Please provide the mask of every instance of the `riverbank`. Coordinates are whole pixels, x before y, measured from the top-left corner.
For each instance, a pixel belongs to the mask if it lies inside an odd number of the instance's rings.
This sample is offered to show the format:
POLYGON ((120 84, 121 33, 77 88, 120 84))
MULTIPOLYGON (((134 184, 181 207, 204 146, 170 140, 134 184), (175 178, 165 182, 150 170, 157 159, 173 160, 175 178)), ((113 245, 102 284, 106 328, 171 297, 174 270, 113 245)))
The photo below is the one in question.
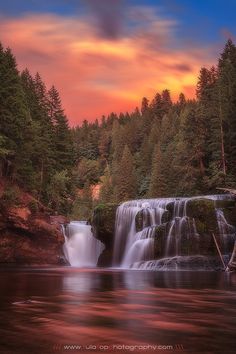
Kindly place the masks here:
POLYGON ((67 221, 65 217, 53 216, 53 212, 38 201, 29 194, 21 189, 17 186, 12 184, 2 182, 0 186, 0 263, 7 263, 30 264, 59 264, 63 258, 63 254, 62 247, 64 242, 64 238, 59 224, 67 221))

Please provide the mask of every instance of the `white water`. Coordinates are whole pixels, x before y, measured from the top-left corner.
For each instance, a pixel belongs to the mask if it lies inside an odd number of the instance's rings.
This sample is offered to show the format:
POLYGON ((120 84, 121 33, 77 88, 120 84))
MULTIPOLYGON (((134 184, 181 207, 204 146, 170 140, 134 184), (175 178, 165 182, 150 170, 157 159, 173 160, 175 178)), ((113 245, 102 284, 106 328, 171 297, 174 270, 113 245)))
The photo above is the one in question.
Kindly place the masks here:
POLYGON ((67 260, 71 266, 80 267, 96 267, 98 259, 100 255, 104 249, 104 246, 99 240, 95 239, 91 231, 91 226, 84 222, 78 222, 74 221, 69 224, 63 227, 63 233, 65 238, 65 242, 63 248, 64 253, 67 260))
POLYGON ((175 270, 196 270, 201 271, 206 270, 221 269, 220 265, 213 257, 209 257, 198 255, 194 256, 180 256, 168 257, 157 260, 153 260, 142 262, 137 262, 132 265, 132 269, 160 271, 175 270))
MULTIPOLYGON (((161 265, 154 259, 154 246, 155 228, 163 224, 166 228, 165 259, 175 258, 174 264, 176 264, 176 260, 181 253, 181 240, 183 236, 189 239, 193 237, 197 241, 199 237, 194 219, 187 216, 187 205, 190 200, 203 198, 216 201, 219 200, 231 199, 231 197, 226 195, 213 195, 211 196, 202 196, 190 198, 171 198, 136 200, 126 202, 119 206, 116 216, 116 225, 114 249, 113 265, 125 268, 130 268, 139 265, 141 269, 149 269, 161 265), (171 204, 173 208, 172 218, 169 223, 165 224, 164 216, 171 204), (138 213, 142 213, 142 230, 137 232, 136 227, 138 213)), ((219 230, 219 236, 226 241, 229 235, 235 238, 235 229, 227 223, 222 210, 216 208, 216 213, 219 230)))
POLYGON ((226 218, 225 218, 223 210, 219 208, 216 208, 216 213, 219 231, 219 233, 221 237, 222 242, 224 246, 224 251, 227 252, 227 241, 229 237, 235 233, 235 228, 227 222, 226 218))

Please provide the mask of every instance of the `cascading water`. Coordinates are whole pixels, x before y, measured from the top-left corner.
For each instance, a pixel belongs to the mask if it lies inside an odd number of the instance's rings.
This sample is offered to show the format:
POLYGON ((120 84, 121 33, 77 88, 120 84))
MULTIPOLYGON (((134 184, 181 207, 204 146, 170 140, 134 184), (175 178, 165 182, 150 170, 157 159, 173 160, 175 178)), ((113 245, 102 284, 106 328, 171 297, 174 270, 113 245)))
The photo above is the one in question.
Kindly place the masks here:
MULTIPOLYGON (((188 217, 188 203, 193 200, 202 199, 207 199, 215 201, 215 210, 219 236, 224 242, 224 247, 223 252, 227 252, 227 244, 229 237, 235 239, 235 228, 227 222, 224 216, 223 210, 217 207, 217 201, 222 200, 231 200, 232 196, 222 195, 216 195, 212 196, 204 196, 189 198, 168 198, 144 200, 135 200, 126 202, 119 206, 116 216, 116 225, 113 262, 113 266, 117 267, 126 268, 152 269, 160 267, 165 269, 165 265, 169 265, 171 269, 177 269, 179 264, 186 268, 186 264, 192 261, 192 253, 196 252, 193 264, 195 267, 205 258, 198 254, 199 246, 189 255, 184 248, 183 243, 188 244, 194 243, 198 245, 200 236, 198 233, 194 217, 188 217), (158 227, 163 227, 165 231, 164 251, 161 259, 155 259, 155 241, 157 237, 156 231, 158 227)), ((209 266, 206 261, 206 268, 209 266)))
POLYGON ((167 235, 166 248, 165 255, 168 256, 171 252, 171 245, 175 251, 175 255, 179 255, 180 251, 181 243, 181 238, 184 233, 188 235, 193 234, 197 237, 197 233, 194 219, 190 220, 187 216, 187 204, 189 200, 188 198, 179 198, 172 201, 174 203, 173 210, 173 220, 171 221, 167 235))
POLYGON ((216 213, 217 221, 219 229, 219 233, 221 237, 222 242, 224 247, 224 252, 228 252, 227 245, 227 240, 234 235, 235 229, 233 226, 228 223, 225 217, 223 210, 219 208, 216 208, 216 213))
POLYGON ((91 226, 84 222, 73 221, 66 225, 67 226, 63 225, 63 233, 65 238, 65 242, 63 248, 64 254, 67 260, 71 266, 80 267, 96 267, 98 259, 103 250, 104 250, 104 246, 99 240, 95 239, 91 231, 91 226))
POLYGON ((121 267, 129 267, 134 262, 144 259, 152 254, 154 232, 150 229, 154 226, 161 224, 162 217, 166 209, 166 205, 169 201, 169 199, 160 199, 158 200, 142 200, 132 201, 124 203, 118 208, 116 218, 116 230, 114 250, 114 254, 113 265, 117 266, 121 264, 121 267), (136 217, 139 212, 143 213, 142 222, 142 232, 136 233, 136 217))

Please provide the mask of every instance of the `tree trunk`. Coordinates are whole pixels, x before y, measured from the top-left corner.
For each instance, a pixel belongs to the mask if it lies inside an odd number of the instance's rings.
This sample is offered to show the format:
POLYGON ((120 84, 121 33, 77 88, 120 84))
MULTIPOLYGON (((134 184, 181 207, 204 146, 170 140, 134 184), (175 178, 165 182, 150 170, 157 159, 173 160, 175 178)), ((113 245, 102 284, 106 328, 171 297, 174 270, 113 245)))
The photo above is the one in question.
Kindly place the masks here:
POLYGON ((223 126, 222 109, 221 100, 220 89, 219 91, 219 101, 220 119, 220 125, 221 143, 221 155, 222 165, 223 173, 226 177, 226 165, 225 154, 224 137, 223 126))

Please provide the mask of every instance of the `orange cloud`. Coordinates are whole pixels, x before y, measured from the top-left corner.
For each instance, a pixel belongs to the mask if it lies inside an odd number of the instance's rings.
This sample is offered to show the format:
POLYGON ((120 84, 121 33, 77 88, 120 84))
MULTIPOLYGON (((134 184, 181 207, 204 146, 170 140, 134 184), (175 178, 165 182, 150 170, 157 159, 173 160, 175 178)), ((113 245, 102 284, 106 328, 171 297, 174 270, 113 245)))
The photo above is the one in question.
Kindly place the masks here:
MULTIPOLYGON (((94 28, 85 18, 66 17, 51 15, 28 15, 24 17, 1 20, 0 24, 1 38, 4 45, 12 48, 17 58, 21 70, 27 66, 32 73, 39 71, 48 85, 55 84, 60 91, 66 112, 72 125, 78 124, 84 119, 92 120, 112 111, 130 111, 140 104, 141 98, 145 96, 152 98, 156 92, 167 88, 171 89, 172 97, 176 98, 181 91, 192 97, 200 66, 211 64, 207 51, 191 48, 179 49, 171 45, 175 39, 174 32, 177 25, 174 21, 167 21, 159 18, 148 10, 136 8, 135 16, 139 26, 135 26, 128 32, 115 40, 99 37, 94 28)), ((129 17, 135 14, 130 12, 129 17)))

